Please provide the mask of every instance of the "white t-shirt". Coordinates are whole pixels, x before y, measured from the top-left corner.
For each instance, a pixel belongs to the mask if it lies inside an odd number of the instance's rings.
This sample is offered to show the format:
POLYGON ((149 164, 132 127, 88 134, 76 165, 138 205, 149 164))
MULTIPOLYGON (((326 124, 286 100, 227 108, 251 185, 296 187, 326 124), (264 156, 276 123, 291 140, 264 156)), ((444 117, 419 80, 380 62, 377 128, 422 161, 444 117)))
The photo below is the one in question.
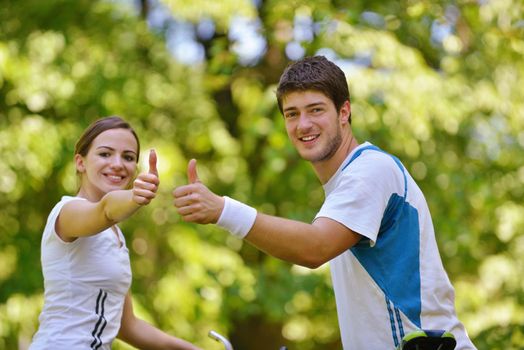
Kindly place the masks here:
POLYGON ((397 159, 367 142, 354 149, 330 180, 324 186, 326 200, 316 216, 331 218, 363 236, 359 243, 330 261, 330 268, 333 282, 342 341, 345 350, 377 350, 394 349, 405 334, 417 329, 440 329, 452 332, 457 340, 457 350, 475 349, 456 315, 454 304, 454 290, 443 267, 436 242, 431 217, 423 194, 407 171, 397 159))
POLYGON ((128 251, 122 232, 117 228, 118 238, 111 228, 92 236, 78 238, 72 242, 64 242, 55 232, 55 223, 64 204, 73 200, 86 200, 78 197, 64 196, 50 213, 43 233, 41 245, 41 257, 44 279, 44 306, 39 318, 39 328, 33 339, 30 350, 51 349, 56 350, 111 349, 111 345, 119 330, 124 300, 130 286, 132 278, 128 251))

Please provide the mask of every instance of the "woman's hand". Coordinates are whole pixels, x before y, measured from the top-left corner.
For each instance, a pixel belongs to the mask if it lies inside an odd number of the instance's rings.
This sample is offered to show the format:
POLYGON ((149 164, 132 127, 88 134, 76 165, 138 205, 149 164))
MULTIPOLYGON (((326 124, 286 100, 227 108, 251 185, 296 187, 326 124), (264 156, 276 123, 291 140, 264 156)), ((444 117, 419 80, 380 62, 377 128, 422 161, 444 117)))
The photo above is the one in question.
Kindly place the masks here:
POLYGON ((155 150, 152 149, 149 154, 149 172, 140 174, 134 182, 132 192, 133 190, 133 199, 137 204, 142 205, 146 205, 150 203, 153 198, 155 198, 158 188, 159 184, 159 180, 157 166, 157 156, 155 150))

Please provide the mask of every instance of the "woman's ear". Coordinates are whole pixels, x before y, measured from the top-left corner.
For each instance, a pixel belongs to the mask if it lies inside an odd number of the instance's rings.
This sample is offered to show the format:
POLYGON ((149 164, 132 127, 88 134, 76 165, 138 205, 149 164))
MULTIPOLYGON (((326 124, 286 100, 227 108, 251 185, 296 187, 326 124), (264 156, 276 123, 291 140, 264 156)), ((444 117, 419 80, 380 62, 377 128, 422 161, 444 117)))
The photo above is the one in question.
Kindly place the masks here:
POLYGON ((76 170, 77 170, 77 173, 81 173, 85 172, 85 168, 84 159, 80 154, 76 154, 74 157, 76 170))

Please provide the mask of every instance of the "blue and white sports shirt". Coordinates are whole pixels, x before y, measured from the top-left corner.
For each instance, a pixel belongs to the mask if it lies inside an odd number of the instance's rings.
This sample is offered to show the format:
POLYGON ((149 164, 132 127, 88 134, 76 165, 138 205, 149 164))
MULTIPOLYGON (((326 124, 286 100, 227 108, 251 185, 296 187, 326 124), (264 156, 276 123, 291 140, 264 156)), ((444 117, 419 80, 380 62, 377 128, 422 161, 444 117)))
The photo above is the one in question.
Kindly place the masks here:
POLYGON ((441 329, 451 331, 457 339, 457 350, 475 349, 456 314, 454 304, 454 290, 445 271, 439 254, 430 213, 425 199, 421 191, 399 160, 367 142, 354 149, 334 175, 324 186, 326 200, 315 218, 326 217, 337 221, 363 237, 359 243, 330 261, 330 267, 336 300, 342 342, 345 350, 381 350, 394 349, 405 334, 416 329, 441 329))

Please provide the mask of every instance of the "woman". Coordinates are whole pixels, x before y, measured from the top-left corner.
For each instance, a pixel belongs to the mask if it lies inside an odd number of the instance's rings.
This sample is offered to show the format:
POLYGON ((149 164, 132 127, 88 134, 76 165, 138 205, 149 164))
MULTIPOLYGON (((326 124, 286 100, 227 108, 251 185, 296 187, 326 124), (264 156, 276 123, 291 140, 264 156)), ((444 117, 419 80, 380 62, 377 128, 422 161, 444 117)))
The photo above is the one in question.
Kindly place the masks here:
POLYGON ((128 251, 124 236, 116 224, 130 216, 142 206, 148 204, 156 195, 159 183, 155 151, 149 153, 149 171, 138 176, 134 182, 140 150, 139 139, 130 125, 119 117, 108 117, 96 121, 87 128, 75 146, 75 166, 80 179, 80 188, 76 196, 64 196, 50 213, 43 234, 41 248, 45 293, 44 307, 39 317, 40 325, 29 350, 48 349, 110 349, 115 336, 139 349, 199 349, 189 343, 165 333, 142 320, 136 318, 133 312, 132 301, 129 290, 132 278, 128 251))

